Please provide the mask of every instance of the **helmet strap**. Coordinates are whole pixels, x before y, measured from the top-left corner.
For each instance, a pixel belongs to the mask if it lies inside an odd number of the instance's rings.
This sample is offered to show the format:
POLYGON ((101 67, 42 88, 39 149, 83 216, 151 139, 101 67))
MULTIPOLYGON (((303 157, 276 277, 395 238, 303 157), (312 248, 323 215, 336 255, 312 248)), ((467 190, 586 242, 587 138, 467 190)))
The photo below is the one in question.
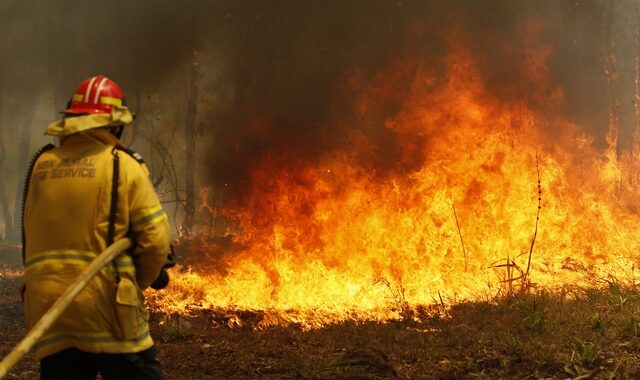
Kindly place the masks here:
POLYGON ((123 132, 124 126, 120 125, 118 126, 114 126, 109 128, 109 132, 113 135, 119 140, 120 140, 123 132))

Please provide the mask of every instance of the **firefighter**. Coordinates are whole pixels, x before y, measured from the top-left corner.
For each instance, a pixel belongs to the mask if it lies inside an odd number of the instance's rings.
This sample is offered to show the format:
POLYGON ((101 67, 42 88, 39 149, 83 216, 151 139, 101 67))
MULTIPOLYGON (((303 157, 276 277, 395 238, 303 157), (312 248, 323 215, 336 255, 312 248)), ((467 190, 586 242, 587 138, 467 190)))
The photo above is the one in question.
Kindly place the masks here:
POLYGON ((37 153, 30 166, 25 187, 23 211, 23 254, 25 279, 24 308, 27 327, 31 328, 93 259, 111 243, 126 236, 133 239, 135 246, 131 251, 119 256, 95 277, 37 344, 35 354, 40 363, 41 379, 95 379, 99 372, 103 379, 163 379, 162 369, 155 357, 155 347, 149 332, 148 313, 144 308, 142 290, 148 287, 159 275, 169 252, 169 224, 140 155, 118 145, 123 127, 133 122, 133 115, 123 102, 123 93, 117 84, 102 74, 83 81, 72 96, 62 119, 49 125, 44 134, 59 137, 59 146, 49 145, 37 153))

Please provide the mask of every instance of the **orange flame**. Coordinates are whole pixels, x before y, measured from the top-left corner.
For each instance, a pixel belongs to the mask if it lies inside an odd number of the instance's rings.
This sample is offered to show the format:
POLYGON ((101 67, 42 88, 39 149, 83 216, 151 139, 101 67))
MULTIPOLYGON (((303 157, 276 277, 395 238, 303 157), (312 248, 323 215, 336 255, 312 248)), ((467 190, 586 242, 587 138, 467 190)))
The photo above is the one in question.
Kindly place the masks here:
MULTIPOLYGON (((419 157, 415 170, 382 175, 359 164, 359 157, 376 148, 360 127, 351 129, 352 150, 331 153, 313 164, 292 163, 286 168, 267 158, 253 171, 253 183, 260 184, 246 204, 227 208, 225 213, 239 222, 241 229, 236 241, 240 248, 222 258, 224 269, 207 273, 204 267, 182 269, 165 292, 148 294, 163 311, 185 313, 198 308, 264 310, 274 318, 265 318, 266 324, 292 322, 311 327, 344 320, 387 320, 401 317, 407 310, 436 302, 489 299, 510 285, 509 278, 522 275, 527 267, 538 211, 538 180, 542 189, 540 219, 530 264, 529 285, 555 289, 565 286, 594 284, 594 279, 613 277, 621 281, 635 280, 640 224, 637 188, 632 186, 638 167, 629 156, 597 152, 593 137, 579 132, 579 127, 565 120, 546 116, 519 101, 504 103, 479 81, 475 61, 462 50, 454 50, 447 59, 448 73, 442 78, 422 66, 402 94, 402 110, 385 125, 405 148, 402 155, 390 158, 389 166, 407 167, 419 157)), ((404 61, 381 74, 357 104, 357 112, 364 116, 377 100, 395 96, 394 82, 410 67, 421 67, 422 63, 404 61)), ((550 78, 543 63, 550 51, 547 47, 531 52, 529 76, 539 83, 550 78)), ((559 105, 563 91, 549 85, 531 95, 559 105)))

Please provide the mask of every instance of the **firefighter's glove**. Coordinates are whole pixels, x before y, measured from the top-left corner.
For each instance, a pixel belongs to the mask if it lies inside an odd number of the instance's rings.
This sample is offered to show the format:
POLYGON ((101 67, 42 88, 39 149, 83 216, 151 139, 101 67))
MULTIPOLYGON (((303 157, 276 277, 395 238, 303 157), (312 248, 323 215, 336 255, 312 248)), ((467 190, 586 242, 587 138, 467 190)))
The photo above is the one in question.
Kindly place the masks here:
POLYGON ((167 271, 163 268, 158 276, 151 284, 150 287, 155 290, 160 290, 165 288, 169 283, 169 275, 167 271))
POLYGON ((176 264, 175 253, 173 243, 170 246, 170 251, 167 257, 167 261, 162 268, 159 275, 153 282, 150 286, 153 289, 157 290, 164 289, 169 283, 170 279, 168 274, 167 269, 174 267, 176 264))
POLYGON ((163 267, 163 268, 168 269, 174 267, 176 264, 176 258, 174 246, 173 244, 170 244, 170 251, 167 256, 167 261, 163 267))
POLYGON ((23 305, 25 300, 26 284, 22 284, 19 289, 21 298, 21 302, 23 305))

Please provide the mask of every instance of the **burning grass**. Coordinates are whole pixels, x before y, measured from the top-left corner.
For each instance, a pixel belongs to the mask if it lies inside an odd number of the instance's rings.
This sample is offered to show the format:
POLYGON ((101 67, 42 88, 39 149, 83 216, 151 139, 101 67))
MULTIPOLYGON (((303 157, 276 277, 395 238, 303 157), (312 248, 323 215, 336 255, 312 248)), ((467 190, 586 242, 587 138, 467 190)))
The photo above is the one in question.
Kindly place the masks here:
MULTIPOLYGON (((535 277, 527 276, 526 261, 524 266, 517 265, 516 258, 507 258, 503 261, 495 263, 485 269, 494 273, 494 282, 486 284, 485 290, 475 294, 473 298, 466 298, 446 289, 439 291, 428 302, 415 302, 422 298, 408 293, 402 282, 392 278, 371 276, 368 280, 356 285, 335 273, 323 273, 317 270, 311 273, 319 274, 314 279, 303 275, 295 281, 301 282, 294 288, 302 290, 296 297, 305 302, 284 307, 279 303, 278 294, 265 278, 260 277, 261 272, 229 274, 224 278, 205 267, 199 269, 194 266, 178 266, 171 272, 172 280, 170 286, 163 292, 146 291, 147 301, 153 311, 165 314, 194 315, 214 310, 216 314, 229 316, 222 324, 245 325, 241 315, 250 315, 250 319, 258 322, 249 324, 253 329, 260 330, 275 326, 291 326, 307 330, 342 323, 393 322, 411 320, 418 323, 438 315, 445 315, 452 306, 476 301, 491 302, 528 294, 532 292, 556 294, 560 297, 570 299, 574 297, 568 288, 583 289, 594 288, 605 289, 613 282, 625 286, 634 286, 638 281, 638 274, 634 264, 623 258, 615 259, 605 265, 586 265, 577 260, 566 260, 558 271, 538 269, 549 278, 555 274, 560 277, 573 279, 573 283, 539 284, 535 277), (332 290, 333 297, 327 305, 326 299, 317 295, 333 284, 341 285, 332 290), (259 298, 242 293, 248 281, 254 284, 250 290, 264 297, 255 302, 259 298), (304 284, 312 284, 305 289, 304 284)), ((297 278, 293 272, 291 279, 297 278)))

